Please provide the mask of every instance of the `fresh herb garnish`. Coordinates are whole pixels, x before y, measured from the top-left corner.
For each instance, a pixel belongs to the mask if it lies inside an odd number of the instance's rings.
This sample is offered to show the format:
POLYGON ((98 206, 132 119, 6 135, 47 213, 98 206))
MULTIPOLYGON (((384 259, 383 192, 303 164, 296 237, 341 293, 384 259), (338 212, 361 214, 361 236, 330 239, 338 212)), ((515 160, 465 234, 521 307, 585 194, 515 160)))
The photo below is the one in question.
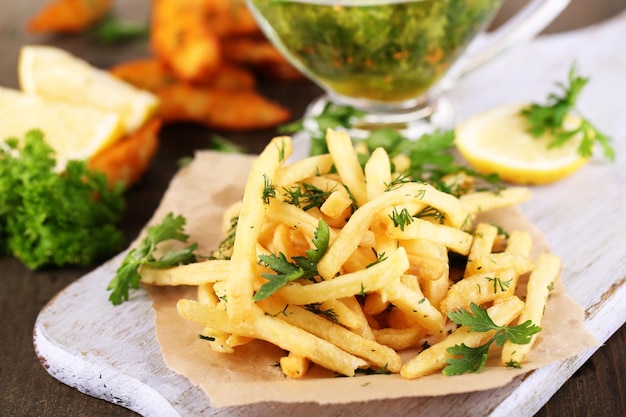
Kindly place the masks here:
POLYGON ((37 129, 26 133, 23 139, 13 138, 0 141, 0 252, 15 256, 31 269, 37 269, 45 266, 90 265, 116 253, 124 247, 125 238, 118 225, 123 213, 125 204, 122 186, 109 187, 105 174, 88 169, 86 161, 70 160, 63 172, 55 172, 56 161, 53 149, 45 142, 43 133, 37 129))
POLYGON ((549 143, 548 148, 559 147, 580 133, 582 139, 577 152, 584 157, 591 157, 593 153, 593 147, 596 142, 600 144, 607 159, 613 161, 615 157, 615 152, 611 144, 612 139, 602 133, 592 125, 590 121, 579 115, 581 122, 577 128, 567 130, 564 125, 567 115, 576 110, 576 102, 581 91, 590 80, 577 74, 576 66, 572 65, 568 73, 568 85, 559 82, 555 83, 562 93, 550 93, 545 104, 534 103, 521 111, 526 118, 529 132, 537 138, 548 132, 555 138, 549 143))
POLYGON ((291 263, 281 251, 277 256, 273 254, 267 255, 259 255, 259 260, 271 269, 277 274, 260 274, 269 281, 264 283, 254 295, 254 301, 260 301, 270 296, 289 282, 299 279, 312 279, 319 275, 317 269, 317 264, 328 248, 330 239, 330 231, 328 226, 324 221, 320 219, 312 242, 316 249, 310 249, 305 252, 306 256, 299 256, 293 257, 291 263))
POLYGON ((140 23, 128 21, 123 21, 113 14, 109 14, 94 26, 91 32, 95 39, 104 43, 112 44, 147 38, 150 30, 149 24, 145 23, 140 23))
POLYGON ((186 220, 183 216, 175 216, 169 212, 164 218, 161 223, 147 228, 146 235, 141 241, 138 247, 131 249, 127 254, 107 288, 111 293, 109 299, 114 305, 118 305, 129 298, 129 288, 138 288, 141 277, 138 270, 144 265, 154 268, 167 268, 195 262, 197 258, 194 252, 198 244, 193 244, 176 251, 168 251, 158 259, 153 256, 159 244, 164 241, 173 240, 186 243, 189 237, 183 231, 186 220))
POLYGON ((399 213, 394 206, 393 212, 389 216, 393 222, 394 227, 399 227, 401 231, 404 231, 405 227, 413 222, 414 219, 408 210, 404 207, 399 213))
POLYGON ((334 323, 338 324, 339 322, 337 313, 332 309, 322 309, 322 303, 313 303, 311 304, 306 304, 304 307, 306 310, 325 317, 334 323))
POLYGON ((222 136, 215 134, 211 135, 211 143, 209 149, 219 152, 228 153, 246 153, 247 151, 245 147, 225 138, 222 136))
POLYGON ((534 324, 529 320, 515 326, 500 326, 495 324, 489 315, 486 309, 471 302, 470 307, 471 312, 462 309, 448 313, 448 316, 455 324, 468 327, 472 332, 484 332, 495 331, 494 335, 485 343, 477 347, 469 347, 464 344, 452 346, 446 351, 455 356, 445 360, 449 364, 444 368, 443 373, 448 376, 480 371, 487 360, 489 348, 494 342, 500 347, 508 340, 516 344, 529 344, 533 335, 541 331, 540 327, 534 324))
POLYGON ((315 207, 321 207, 333 190, 325 191, 311 184, 305 183, 301 183, 301 186, 297 185, 283 188, 284 194, 284 201, 290 204, 300 208, 305 211, 315 207))
POLYGON ((271 198, 275 198, 276 196, 276 189, 271 180, 266 174, 263 174, 264 182, 264 186, 262 192, 262 197, 263 201, 266 205, 269 204, 271 198))

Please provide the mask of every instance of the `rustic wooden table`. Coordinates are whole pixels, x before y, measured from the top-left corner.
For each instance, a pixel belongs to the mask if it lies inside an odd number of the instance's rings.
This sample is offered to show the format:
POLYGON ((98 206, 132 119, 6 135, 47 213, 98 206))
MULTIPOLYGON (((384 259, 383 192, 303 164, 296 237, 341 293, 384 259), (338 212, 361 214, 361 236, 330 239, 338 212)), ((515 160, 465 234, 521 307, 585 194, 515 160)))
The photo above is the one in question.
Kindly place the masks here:
MULTIPOLYGON (((39 310, 63 288, 88 272, 92 268, 66 268, 31 272, 16 260, 5 257, 0 259, 0 279, 3 287, 0 291, 0 358, 0 416, 130 416, 136 414, 119 406, 87 396, 57 381, 47 373, 35 354, 32 343, 32 329, 39 310)), ((626 415, 625 365, 626 329, 622 326, 548 402, 536 416, 607 416, 626 415)), ((129 44, 113 47, 96 44, 87 37, 45 37, 29 35, 24 30, 25 20, 46 1, 42 0, 0 1, 0 86, 17 87, 16 64, 20 46, 27 43, 41 43, 55 45, 66 49, 103 68, 130 58, 142 56, 148 53, 146 46, 141 44, 129 44)), ((127 238, 132 239, 151 215, 176 168, 176 161, 181 157, 191 155, 194 150, 209 147, 211 132, 192 126, 169 127, 164 131, 161 148, 143 181, 128 192, 128 206, 123 225, 127 238)), ((552 33, 580 28, 609 18, 626 8, 625 0, 573 0, 568 8, 545 32, 552 33)), ((264 93, 289 106, 296 117, 301 115, 307 103, 319 94, 319 89, 307 83, 285 85, 277 84, 262 86, 264 93)), ((264 131, 251 134, 229 134, 230 138, 247 146, 251 151, 258 151, 275 132, 264 131)), ((116 6, 124 16, 141 18, 147 15, 149 0, 136 0, 132 2, 119 2, 116 6)), ((502 16, 521 5, 524 0, 507 0, 502 16)))

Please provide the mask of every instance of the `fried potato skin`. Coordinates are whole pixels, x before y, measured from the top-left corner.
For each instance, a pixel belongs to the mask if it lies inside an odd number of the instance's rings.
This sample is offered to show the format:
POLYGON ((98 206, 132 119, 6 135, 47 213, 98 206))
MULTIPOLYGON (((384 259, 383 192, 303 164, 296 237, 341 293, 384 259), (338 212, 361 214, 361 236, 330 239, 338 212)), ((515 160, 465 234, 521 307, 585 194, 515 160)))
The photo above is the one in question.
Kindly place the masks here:
POLYGON ((105 149, 97 154, 89 160, 88 165, 91 169, 100 171, 107 175, 108 181, 111 186, 119 182, 123 184, 124 188, 128 188, 139 181, 142 175, 147 169, 159 146, 159 132, 163 122, 159 118, 155 118, 148 121, 138 130, 123 138, 117 143, 105 149))
POLYGON ((112 0, 53 0, 47 3, 27 22, 27 30, 32 33, 55 33, 70 34, 79 33, 87 29, 100 20, 110 11, 112 4, 112 0))
MULTIPOLYGON (((182 82, 176 76, 172 70, 164 63, 160 60, 155 58, 146 58, 123 62, 109 69, 110 73, 120 79, 139 88, 156 93, 163 89, 182 82)), ((245 89, 253 89, 256 85, 256 81, 253 74, 245 68, 232 64, 225 63, 218 68, 214 74, 206 79, 198 80, 192 85, 212 87, 236 90, 245 89)))
POLYGON ((177 84, 161 90, 158 95, 161 103, 159 114, 165 123, 184 122, 191 122, 198 123, 210 128, 228 130, 244 131, 274 127, 289 120, 291 116, 290 111, 282 106, 270 101, 252 90, 232 90, 213 88, 204 88, 181 84, 177 84))

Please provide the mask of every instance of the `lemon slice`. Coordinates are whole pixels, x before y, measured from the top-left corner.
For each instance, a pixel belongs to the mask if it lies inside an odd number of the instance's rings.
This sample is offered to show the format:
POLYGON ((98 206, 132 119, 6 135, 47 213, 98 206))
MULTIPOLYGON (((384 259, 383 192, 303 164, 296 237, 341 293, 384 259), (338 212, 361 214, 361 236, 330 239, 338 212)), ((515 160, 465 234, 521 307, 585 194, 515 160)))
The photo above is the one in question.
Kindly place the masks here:
POLYGON ((78 106, 62 102, 50 101, 12 89, 0 87, 0 142, 12 137, 21 139, 28 130, 38 129, 43 132, 45 141, 56 151, 57 169, 62 171, 68 160, 75 159, 85 160, 121 138, 124 134, 124 130, 118 114, 110 111, 105 111, 94 107, 78 106))
POLYGON ((18 67, 18 75, 21 88, 24 92, 34 94, 50 100, 59 100, 83 106, 92 106, 118 113, 127 134, 138 129, 148 119, 154 114, 158 104, 158 98, 147 91, 141 90, 116 78, 104 70, 99 69, 63 50, 54 47, 29 45, 21 48, 18 67))
MULTIPOLYGON (((584 165, 588 159, 580 156, 577 151, 581 141, 578 135, 561 146, 549 148, 549 144, 553 138, 547 134, 538 138, 532 136, 527 130, 524 118, 519 112, 527 105, 514 104, 494 108, 469 119, 458 126, 456 132, 456 146, 460 153, 477 171, 488 174, 497 172, 502 180, 518 184, 545 184, 559 180, 571 174, 584 165)), ((564 127, 568 130, 575 128, 581 121, 570 115, 566 120, 564 127)))

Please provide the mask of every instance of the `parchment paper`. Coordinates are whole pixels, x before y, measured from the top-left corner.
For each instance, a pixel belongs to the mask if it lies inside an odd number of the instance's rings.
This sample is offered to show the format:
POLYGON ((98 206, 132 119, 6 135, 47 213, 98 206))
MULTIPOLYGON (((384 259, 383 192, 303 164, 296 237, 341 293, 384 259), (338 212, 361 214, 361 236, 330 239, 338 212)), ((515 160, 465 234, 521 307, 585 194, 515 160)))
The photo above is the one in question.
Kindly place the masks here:
MULTIPOLYGON (((235 354, 214 353, 205 341, 198 338, 201 327, 183 319, 176 312, 176 302, 182 298, 195 299, 195 287, 146 287, 152 298, 156 316, 156 331, 165 363, 174 371, 185 376, 207 394, 215 407, 242 405, 266 401, 287 402, 313 402, 329 404, 419 396, 433 396, 492 389, 506 384, 514 378, 544 365, 570 357, 599 344, 583 325, 583 308, 567 296, 560 280, 555 285, 546 307, 541 333, 521 369, 506 368, 501 366, 497 357, 490 361, 481 372, 450 377, 438 373, 413 380, 404 380, 398 375, 361 375, 354 377, 339 377, 314 365, 305 378, 297 380, 285 378, 276 363, 286 353, 269 343, 258 341, 235 348, 235 354)), ((220 223, 224 209, 241 198, 253 156, 202 151, 196 154, 194 161, 175 176, 149 224, 158 223, 169 212, 185 215, 187 221, 185 231, 191 236, 190 241, 198 243, 200 252, 208 254, 222 239, 220 223)), ((549 249, 545 238, 516 208, 492 211, 487 219, 510 231, 516 229, 531 232, 534 240, 533 257, 549 249)), ((407 359, 416 352, 405 352, 400 355, 407 359)))

